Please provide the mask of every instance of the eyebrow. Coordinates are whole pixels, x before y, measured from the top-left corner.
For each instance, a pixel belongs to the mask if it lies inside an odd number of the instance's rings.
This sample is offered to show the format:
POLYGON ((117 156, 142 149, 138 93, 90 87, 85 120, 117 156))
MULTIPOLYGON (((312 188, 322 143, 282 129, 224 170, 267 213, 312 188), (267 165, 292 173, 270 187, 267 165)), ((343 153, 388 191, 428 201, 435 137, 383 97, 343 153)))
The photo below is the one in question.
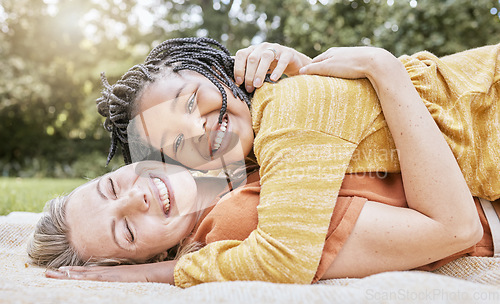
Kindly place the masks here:
POLYGON ((116 223, 114 218, 111 223, 111 232, 114 243, 120 248, 124 250, 127 250, 121 246, 118 242, 116 237, 116 233, 115 231, 116 223))
POLYGON ((102 175, 97 181, 96 188, 96 189, 98 193, 103 199, 107 200, 109 199, 105 196, 100 187, 100 183, 103 177, 102 175))
POLYGON ((170 106, 172 111, 175 109, 176 104, 178 101, 180 95, 186 86, 188 84, 184 83, 180 89, 176 92, 176 95, 170 106))
MULTIPOLYGON (((177 91, 175 97, 170 106, 172 112, 173 111, 174 111, 177 103, 182 92, 187 85, 188 84, 184 83, 181 88, 177 91)), ((161 151, 162 155, 162 162, 163 160, 163 146, 165 145, 167 134, 167 132, 164 132, 161 137, 160 142, 161 151)), ((145 125, 145 123, 143 120, 143 125, 145 125)), ((148 136, 148 134, 145 135, 148 136)), ((148 139, 149 141, 149 136, 148 139)))

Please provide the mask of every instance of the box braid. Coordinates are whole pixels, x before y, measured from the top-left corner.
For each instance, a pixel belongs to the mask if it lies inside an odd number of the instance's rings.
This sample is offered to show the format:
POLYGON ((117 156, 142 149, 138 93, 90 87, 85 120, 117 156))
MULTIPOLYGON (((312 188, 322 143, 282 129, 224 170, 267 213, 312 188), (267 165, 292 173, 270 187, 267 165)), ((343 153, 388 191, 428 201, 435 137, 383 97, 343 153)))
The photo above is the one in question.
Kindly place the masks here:
POLYGON ((234 83, 234 60, 228 50, 221 43, 209 38, 175 38, 163 42, 151 51, 143 64, 136 65, 128 70, 114 85, 110 85, 103 72, 101 77, 104 88, 101 97, 96 100, 98 113, 105 117, 104 128, 111 133, 111 144, 107 160, 109 164, 120 144, 125 163, 129 165, 132 161, 128 143, 127 127, 130 121, 135 101, 147 83, 153 82, 160 73, 162 66, 170 67, 176 73, 182 70, 192 70, 206 77, 218 88, 222 96, 222 105, 218 120, 221 124, 227 108, 227 95, 224 89, 223 84, 230 88, 233 95, 246 103, 250 107, 250 99, 252 95, 234 83))

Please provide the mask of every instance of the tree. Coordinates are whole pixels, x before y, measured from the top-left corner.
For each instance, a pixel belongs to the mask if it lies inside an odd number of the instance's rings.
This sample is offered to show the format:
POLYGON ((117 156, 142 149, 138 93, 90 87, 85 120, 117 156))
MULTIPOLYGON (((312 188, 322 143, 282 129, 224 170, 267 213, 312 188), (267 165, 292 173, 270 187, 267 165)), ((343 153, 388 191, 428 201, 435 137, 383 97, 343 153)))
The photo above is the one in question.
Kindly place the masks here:
POLYGON ((131 66, 142 62, 151 48, 168 38, 192 36, 207 36, 219 40, 234 53, 239 49, 262 41, 276 42, 290 46, 312 57, 332 46, 372 45, 385 48, 397 55, 426 49, 438 55, 443 55, 483 45, 499 43, 500 31, 500 3, 496 0, 294 0, 152 0, 148 1, 128 0, 3 0, 0 4, 0 113, 0 169, 4 175, 30 174, 66 176, 77 174, 75 168, 88 168, 90 164, 99 163, 98 168, 103 166, 109 143, 109 136, 102 126, 103 119, 96 113, 95 100, 100 94, 100 72, 105 71, 112 84, 131 66), (100 161, 89 161, 94 158, 100 161))
POLYGON ((17 174, 23 167, 37 165, 37 169, 43 169, 47 175, 54 175, 56 170, 64 172, 79 155, 97 148, 106 151, 107 138, 102 138, 105 133, 100 126, 101 120, 96 114, 94 101, 100 85, 96 66, 99 62, 97 54, 104 54, 108 59, 113 56, 127 60, 131 56, 126 52, 117 48, 118 42, 111 39, 101 41, 98 45, 92 44, 85 36, 81 28, 76 20, 82 20, 85 13, 99 7, 86 1, 65 1, 53 7, 43 1, 25 0, 4 0, 1 6, 3 20, 1 28, 5 35, 0 37, 0 66, 3 72, 0 76, 0 119, 1 123, 0 136, 0 162, 4 164, 2 174, 17 174))

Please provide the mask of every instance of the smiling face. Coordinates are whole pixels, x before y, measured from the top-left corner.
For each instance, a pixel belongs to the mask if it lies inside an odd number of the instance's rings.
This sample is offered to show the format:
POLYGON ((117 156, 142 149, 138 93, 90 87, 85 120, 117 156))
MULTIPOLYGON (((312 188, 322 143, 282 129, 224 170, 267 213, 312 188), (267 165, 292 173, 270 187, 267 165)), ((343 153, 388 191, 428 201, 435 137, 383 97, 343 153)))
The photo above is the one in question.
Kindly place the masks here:
POLYGON ((69 240, 84 261, 90 258, 127 258, 139 262, 143 262, 173 247, 190 234, 195 225, 202 208, 197 198, 197 186, 191 174, 182 167, 155 162, 142 162, 126 166, 92 181, 78 188, 70 195, 66 207, 66 216, 70 231, 69 240))
MULTIPOLYGON (((250 113, 246 104, 234 96, 230 90, 225 88, 227 96, 227 109, 221 125, 218 121, 219 115, 222 104, 222 97, 220 91, 210 80, 198 73, 186 70, 178 73, 171 73, 159 78, 148 87, 144 91, 137 103, 137 115, 131 122, 128 129, 129 137, 137 136, 172 159, 190 168, 202 170, 222 168, 223 162, 227 164, 243 160, 251 150, 254 138, 250 113)), ((134 156, 133 144, 129 149, 134 156)))

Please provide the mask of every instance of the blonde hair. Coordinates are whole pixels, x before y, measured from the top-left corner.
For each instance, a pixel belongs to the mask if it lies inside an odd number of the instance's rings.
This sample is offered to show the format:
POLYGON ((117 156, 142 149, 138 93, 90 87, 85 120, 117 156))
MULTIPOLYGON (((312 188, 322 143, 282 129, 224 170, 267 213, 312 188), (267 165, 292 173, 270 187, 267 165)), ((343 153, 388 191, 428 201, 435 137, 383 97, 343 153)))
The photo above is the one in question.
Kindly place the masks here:
POLYGON ((77 252, 69 242, 68 237, 69 228, 66 221, 65 212, 65 206, 69 196, 60 196, 49 201, 45 206, 43 215, 37 224, 34 233, 27 246, 27 252, 30 258, 38 265, 50 267, 59 267, 65 265, 71 266, 76 265, 83 265, 84 263, 78 256, 77 252))
MULTIPOLYGON (((118 265, 123 264, 137 264, 138 262, 130 259, 116 258, 92 258, 88 260, 82 260, 69 240, 69 236, 70 228, 66 220, 66 205, 71 195, 57 197, 51 200, 45 206, 43 215, 36 225, 35 230, 27 246, 27 253, 34 263, 40 266, 45 266, 49 268, 58 268, 62 266, 118 265)), ((197 250, 201 247, 199 243, 191 243, 187 244, 182 240, 179 244, 165 252, 148 259, 145 263, 151 263, 180 258, 183 255, 197 250)))

